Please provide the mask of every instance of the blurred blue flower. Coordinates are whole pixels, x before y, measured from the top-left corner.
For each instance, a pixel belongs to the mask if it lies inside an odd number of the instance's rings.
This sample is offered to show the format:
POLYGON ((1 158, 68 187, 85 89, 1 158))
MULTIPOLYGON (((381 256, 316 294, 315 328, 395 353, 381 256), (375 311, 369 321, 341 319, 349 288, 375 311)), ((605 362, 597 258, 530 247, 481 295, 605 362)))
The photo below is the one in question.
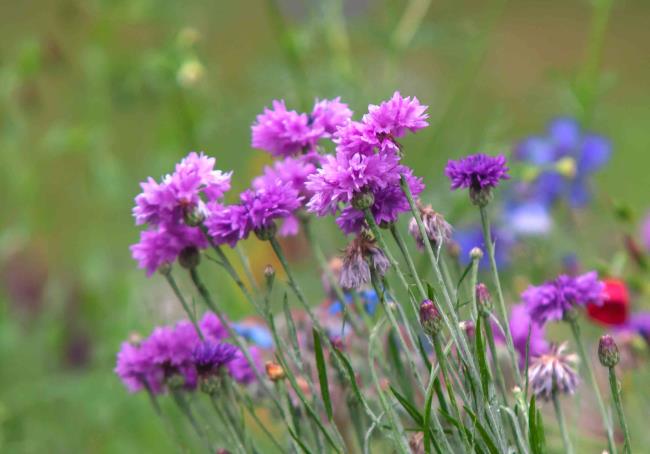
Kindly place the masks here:
POLYGON ((591 175, 603 167, 609 160, 611 153, 611 143, 605 138, 599 135, 583 131, 575 119, 565 117, 552 120, 547 127, 546 135, 529 137, 520 142, 515 148, 513 158, 538 167, 531 180, 520 183, 517 188, 519 195, 529 200, 536 200, 549 206, 565 197, 573 208, 584 207, 590 200, 589 180, 591 175))
POLYGON ((262 325, 255 323, 246 322, 242 323, 233 323, 232 327, 234 331, 248 341, 262 348, 272 348, 274 344, 272 336, 269 330, 262 325))
MULTIPOLYGON (((466 228, 459 228, 454 231, 453 238, 459 248, 459 258, 462 264, 467 265, 470 261, 469 253, 473 247, 480 247, 485 253, 486 249, 481 227, 477 225, 466 228)), ((498 267, 507 267, 511 261, 511 252, 516 243, 516 239, 514 234, 511 230, 497 227, 492 227, 492 238, 495 243, 495 259, 498 267)), ((490 265, 486 252, 480 262, 480 267, 484 268, 490 265)))
MULTIPOLYGON (((359 297, 367 313, 372 316, 376 313, 376 309, 379 303, 379 299, 378 296, 374 290, 367 289, 359 291, 358 292, 359 297)), ((337 314, 341 312, 343 307, 340 301, 336 300, 328 308, 328 312, 332 315, 337 314)), ((346 304, 351 304, 353 301, 352 295, 349 293, 345 293, 346 304)))
POLYGON ((521 203, 511 202, 506 204, 502 217, 503 224, 515 235, 527 236, 544 235, 549 233, 553 224, 553 220, 549 208, 544 204, 538 201, 525 201, 521 203))

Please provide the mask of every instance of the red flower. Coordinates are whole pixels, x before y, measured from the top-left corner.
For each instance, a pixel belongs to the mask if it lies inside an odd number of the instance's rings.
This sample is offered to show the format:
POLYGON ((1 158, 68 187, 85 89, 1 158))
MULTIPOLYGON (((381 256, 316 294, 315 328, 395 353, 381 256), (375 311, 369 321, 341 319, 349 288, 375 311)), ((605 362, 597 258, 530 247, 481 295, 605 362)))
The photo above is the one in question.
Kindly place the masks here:
POLYGON ((587 310, 588 316, 594 321, 607 326, 617 326, 626 323, 629 315, 629 294, 626 286, 623 281, 616 279, 603 279, 605 285, 603 305, 587 304, 587 310))

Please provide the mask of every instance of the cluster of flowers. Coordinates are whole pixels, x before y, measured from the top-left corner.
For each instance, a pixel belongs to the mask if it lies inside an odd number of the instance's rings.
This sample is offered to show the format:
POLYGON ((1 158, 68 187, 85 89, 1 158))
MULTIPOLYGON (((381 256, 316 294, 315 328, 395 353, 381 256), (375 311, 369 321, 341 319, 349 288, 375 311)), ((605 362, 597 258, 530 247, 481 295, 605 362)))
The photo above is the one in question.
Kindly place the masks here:
MULTIPOLYGON (((225 341, 228 337, 228 333, 215 314, 208 311, 198 323, 199 331, 189 321, 180 321, 174 326, 157 326, 146 339, 135 338, 123 343, 118 355, 115 371, 130 392, 136 392, 144 389, 155 394, 164 393, 170 385, 189 390, 195 389, 200 382, 215 376, 228 375, 239 383, 248 384, 254 380, 255 374, 241 350, 225 341)), ((261 350, 254 345, 247 350, 261 368, 261 350)))

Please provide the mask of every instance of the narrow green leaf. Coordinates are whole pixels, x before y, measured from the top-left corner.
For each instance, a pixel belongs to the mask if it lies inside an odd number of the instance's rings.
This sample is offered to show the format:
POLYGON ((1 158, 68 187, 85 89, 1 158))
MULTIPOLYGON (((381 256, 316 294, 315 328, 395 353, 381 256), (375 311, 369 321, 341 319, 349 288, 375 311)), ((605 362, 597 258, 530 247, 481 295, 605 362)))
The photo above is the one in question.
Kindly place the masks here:
POLYGON ((305 454, 311 454, 311 452, 304 444, 301 440, 299 436, 293 431, 291 427, 287 427, 290 434, 294 441, 295 441, 305 454))
POLYGON ((355 396, 359 401, 363 401, 363 397, 357 383, 356 376, 352 367, 347 357, 335 348, 331 350, 339 359, 343 365, 348 377, 347 377, 352 387, 353 392, 355 396))
POLYGON ((302 368, 302 362, 296 328, 290 310, 288 302, 288 297, 286 291, 284 294, 283 308, 284 316, 286 321, 289 334, 290 343, 292 347, 294 360, 298 363, 299 368, 302 368))
POLYGON ((442 411, 449 412, 447 405, 446 399, 442 390, 441 384, 439 379, 440 378, 436 377, 433 385, 442 411))
POLYGON ((416 424, 421 428, 423 428, 423 416, 411 402, 391 385, 390 389, 398 401, 406 411, 411 417, 416 424))
POLYGON ((435 291, 431 284, 427 282, 426 284, 427 286, 427 293, 428 297, 431 301, 435 301, 435 291))
POLYGON ((424 346, 421 336, 418 336, 418 345, 421 357, 426 367, 429 372, 431 371, 432 365, 429 359, 424 346))
POLYGON ((312 329, 316 362, 320 385, 321 394, 329 421, 331 422, 333 418, 333 413, 329 390, 327 371, 323 352, 321 339, 319 334, 315 328, 312 329))
POLYGON ((468 407, 464 406, 465 411, 470 415, 474 424, 478 430, 480 435, 486 446, 491 454, 498 454, 499 452, 495 443, 489 433, 478 419, 476 414, 468 407))
POLYGON ((457 291, 460 287, 460 286, 470 271, 473 265, 471 261, 470 262, 465 269, 462 274, 457 284, 457 291))
POLYGON ((474 444, 474 438, 472 432, 460 421, 453 417, 445 411, 439 408, 439 413, 459 430, 465 432, 470 443, 470 444, 474 444))
POLYGON ((485 346, 483 339, 483 334, 481 329, 482 325, 482 317, 478 317, 476 325, 475 335, 476 347, 477 352, 479 369, 483 393, 485 397, 489 396, 489 384, 491 380, 489 369, 487 365, 485 346))
POLYGON ((400 349, 397 343, 395 332, 390 331, 387 338, 388 342, 388 357, 395 373, 395 377, 399 382, 401 389, 405 390, 408 399, 412 400, 413 396, 412 391, 412 387, 409 378, 409 374, 407 374, 400 354, 400 349))

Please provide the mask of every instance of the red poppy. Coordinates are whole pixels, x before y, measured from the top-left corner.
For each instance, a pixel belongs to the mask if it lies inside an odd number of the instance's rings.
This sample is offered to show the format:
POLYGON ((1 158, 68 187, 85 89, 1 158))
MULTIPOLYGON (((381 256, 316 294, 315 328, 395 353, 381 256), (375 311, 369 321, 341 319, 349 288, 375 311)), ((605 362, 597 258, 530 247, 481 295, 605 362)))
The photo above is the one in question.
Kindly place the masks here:
POLYGON ((594 321, 607 326, 616 326, 621 325, 627 322, 629 313, 629 294, 626 286, 624 282, 617 279, 603 279, 605 286, 605 297, 602 305, 588 304, 587 309, 588 316, 594 321))

